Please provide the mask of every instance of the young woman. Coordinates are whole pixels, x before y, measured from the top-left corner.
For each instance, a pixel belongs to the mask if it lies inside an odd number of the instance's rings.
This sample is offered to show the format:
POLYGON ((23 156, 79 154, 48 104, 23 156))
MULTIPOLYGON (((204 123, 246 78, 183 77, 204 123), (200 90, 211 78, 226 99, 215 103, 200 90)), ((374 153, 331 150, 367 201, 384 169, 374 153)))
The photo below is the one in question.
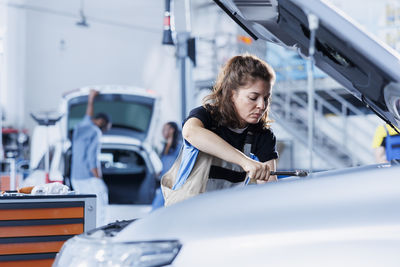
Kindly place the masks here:
POLYGON ((231 58, 221 70, 212 93, 205 98, 203 105, 192 110, 184 123, 182 131, 184 139, 199 150, 214 156, 206 189, 208 191, 231 187, 242 183, 247 177, 258 183, 263 183, 277 180, 276 176, 270 175, 270 171, 276 171, 276 160, 278 156, 276 149, 276 139, 268 124, 268 110, 272 87, 275 81, 275 74, 272 68, 265 62, 253 55, 245 54, 231 58), (251 154, 246 155, 244 151, 245 143, 251 143, 251 154), (245 141, 250 136, 251 141, 245 141))
MULTIPOLYGON (((171 167, 178 156, 181 147, 182 139, 181 133, 177 124, 171 120, 163 125, 162 133, 165 143, 162 151, 160 156, 163 166, 162 170, 159 176, 161 180, 161 178, 171 167)), ((157 188, 152 204, 152 210, 154 210, 164 206, 164 199, 161 190, 157 188)))
POLYGON ((163 138, 165 139, 165 143, 161 155, 161 160, 163 164, 163 168, 160 177, 162 177, 166 171, 168 171, 171 167, 178 155, 181 147, 181 141, 182 139, 180 131, 177 124, 171 121, 164 124, 162 131, 163 138))

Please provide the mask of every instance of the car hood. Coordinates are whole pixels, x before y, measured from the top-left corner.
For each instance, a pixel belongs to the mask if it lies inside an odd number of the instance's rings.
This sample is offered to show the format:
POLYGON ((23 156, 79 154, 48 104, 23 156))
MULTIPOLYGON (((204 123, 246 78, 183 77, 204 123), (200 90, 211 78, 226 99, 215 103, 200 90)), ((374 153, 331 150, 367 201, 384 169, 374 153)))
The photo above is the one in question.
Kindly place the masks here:
POLYGON ((310 32, 309 25, 313 25, 312 21, 318 20, 318 27, 315 33, 315 52, 314 59, 317 66, 341 84, 351 93, 376 113, 380 117, 387 122, 400 127, 400 117, 399 113, 400 107, 400 57, 398 53, 363 30, 347 16, 326 2, 318 0, 260 0, 256 1, 248 0, 213 0, 221 8, 250 35, 255 39, 263 39, 290 48, 297 49, 302 56, 309 56, 310 32))
POLYGON ((102 85, 98 86, 93 86, 83 87, 64 94, 63 98, 62 111, 65 115, 62 122, 65 133, 70 139, 74 126, 83 118, 85 113, 90 89, 97 89, 100 93, 96 98, 94 105, 94 110, 95 114, 101 112, 110 115, 112 122, 112 128, 103 135, 108 136, 122 136, 131 137, 142 141, 151 139, 152 130, 155 126, 158 115, 158 97, 153 93, 143 89, 130 86, 112 85, 102 85))
POLYGON ((184 244, 192 240, 226 240, 237 238, 244 238, 263 235, 265 242, 276 242, 276 233, 307 233, 311 231, 324 231, 342 227, 352 229, 362 229, 377 225, 383 221, 388 225, 397 225, 400 218, 397 210, 400 203, 400 180, 395 176, 400 170, 400 166, 394 166, 390 168, 382 168, 376 165, 368 166, 326 172, 313 174, 307 178, 284 181, 262 185, 223 190, 217 192, 205 193, 169 207, 159 209, 147 216, 130 224, 114 238, 113 242, 125 242, 155 240, 173 240, 177 239, 184 244))

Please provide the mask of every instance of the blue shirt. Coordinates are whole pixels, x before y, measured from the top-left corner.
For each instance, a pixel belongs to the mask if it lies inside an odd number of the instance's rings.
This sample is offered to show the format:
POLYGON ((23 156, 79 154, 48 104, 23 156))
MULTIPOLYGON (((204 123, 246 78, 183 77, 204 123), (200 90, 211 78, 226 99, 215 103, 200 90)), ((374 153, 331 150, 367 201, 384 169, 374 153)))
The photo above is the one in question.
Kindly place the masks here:
MULTIPOLYGON (((175 149, 171 148, 169 150, 167 154, 163 154, 161 155, 161 159, 163 166, 161 173, 159 177, 161 178, 172 166, 179 154, 181 147, 181 142, 179 142, 176 147, 175 149)), ((161 207, 164 206, 164 200, 160 187, 156 192, 155 196, 152 203, 152 211, 161 207)))
POLYGON ((81 122, 76 125, 74 129, 72 145, 72 156, 71 175, 71 179, 87 179, 95 176, 94 175, 91 170, 95 168, 99 168, 100 166, 98 159, 98 154, 99 156, 101 146, 100 142, 101 134, 99 127, 94 124, 89 116, 85 115, 81 122))

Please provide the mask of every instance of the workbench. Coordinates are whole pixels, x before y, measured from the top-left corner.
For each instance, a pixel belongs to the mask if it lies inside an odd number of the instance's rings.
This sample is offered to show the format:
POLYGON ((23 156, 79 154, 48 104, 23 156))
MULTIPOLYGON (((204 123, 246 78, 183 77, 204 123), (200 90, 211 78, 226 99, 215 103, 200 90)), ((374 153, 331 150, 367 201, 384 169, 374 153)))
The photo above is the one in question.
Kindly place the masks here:
POLYGON ((17 194, 10 196, 0 196, 0 266, 4 267, 9 266, 51 266, 57 253, 60 249, 65 241, 73 236, 95 228, 96 226, 96 195, 28 195, 17 194))

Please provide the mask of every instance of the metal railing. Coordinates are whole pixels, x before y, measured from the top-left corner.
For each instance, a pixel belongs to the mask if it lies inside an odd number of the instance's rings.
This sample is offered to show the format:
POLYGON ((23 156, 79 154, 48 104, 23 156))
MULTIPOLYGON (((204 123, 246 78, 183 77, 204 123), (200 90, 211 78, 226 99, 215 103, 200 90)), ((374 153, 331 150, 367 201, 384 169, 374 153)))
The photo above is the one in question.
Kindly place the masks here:
MULTIPOLYGON (((315 93, 314 105, 316 125, 315 125, 313 141, 314 141, 313 151, 335 168, 338 167, 363 165, 367 162, 366 158, 372 157, 371 151, 368 143, 361 140, 369 140, 370 136, 363 128, 372 128, 376 125, 363 112, 333 90, 324 90, 324 92, 337 102, 338 105, 334 105, 329 102, 319 95, 315 93), (352 120, 351 125, 351 129, 357 129, 357 139, 354 135, 354 130, 350 130, 349 115, 350 111, 359 118, 365 118, 362 120, 352 120)), ((296 93, 287 88, 281 89, 273 92, 273 98, 271 106, 271 115, 279 125, 280 125, 296 139, 307 146, 307 135, 308 131, 307 118, 307 112, 308 104, 306 99, 304 99, 296 93)))

